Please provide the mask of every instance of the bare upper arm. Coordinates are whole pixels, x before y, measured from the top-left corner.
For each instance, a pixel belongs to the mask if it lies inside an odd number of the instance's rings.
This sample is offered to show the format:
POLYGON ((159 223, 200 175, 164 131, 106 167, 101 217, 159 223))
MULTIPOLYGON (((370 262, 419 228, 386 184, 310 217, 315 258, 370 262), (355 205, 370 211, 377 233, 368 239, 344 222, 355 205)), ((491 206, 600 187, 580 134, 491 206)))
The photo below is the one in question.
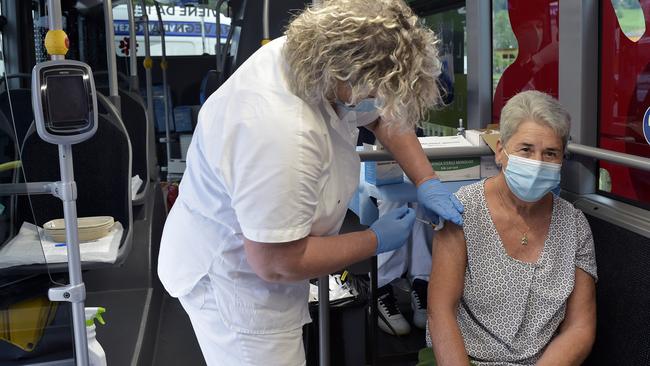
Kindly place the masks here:
POLYGON ((567 301, 567 306, 564 320, 560 328, 560 332, 572 327, 579 327, 591 332, 595 335, 596 319, 596 301, 595 282, 592 276, 583 270, 576 267, 575 276, 575 283, 574 288, 567 301))
POLYGON ((280 282, 284 280, 284 275, 289 269, 293 268, 305 252, 307 243, 307 238, 285 243, 265 243, 253 241, 244 237, 244 247, 247 261, 256 274, 266 281, 273 282, 280 282))
POLYGON ((467 255, 465 238, 462 228, 452 224, 448 224, 440 231, 434 237, 432 248, 432 266, 429 287, 428 303, 431 308, 443 307, 455 311, 459 300, 462 295, 464 284, 464 278, 467 261, 467 255))

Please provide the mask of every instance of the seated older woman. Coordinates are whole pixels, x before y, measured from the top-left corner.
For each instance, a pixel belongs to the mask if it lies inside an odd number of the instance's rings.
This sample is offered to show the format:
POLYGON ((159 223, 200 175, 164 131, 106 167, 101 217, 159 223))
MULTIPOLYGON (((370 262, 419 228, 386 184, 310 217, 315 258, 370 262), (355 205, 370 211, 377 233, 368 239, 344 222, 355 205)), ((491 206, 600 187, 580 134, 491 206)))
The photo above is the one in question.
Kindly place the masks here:
POLYGON ((563 153, 567 143, 570 124, 569 114, 551 96, 535 91, 527 91, 514 96, 503 109, 500 122, 501 138, 497 145, 496 159, 502 170, 498 176, 462 188, 456 195, 465 207, 463 228, 449 224, 434 239, 433 261, 428 299, 428 343, 432 346, 438 365, 528 365, 578 365, 588 356, 595 337, 596 315, 595 293, 596 265, 592 234, 585 216, 566 201, 550 193, 559 183, 563 153))

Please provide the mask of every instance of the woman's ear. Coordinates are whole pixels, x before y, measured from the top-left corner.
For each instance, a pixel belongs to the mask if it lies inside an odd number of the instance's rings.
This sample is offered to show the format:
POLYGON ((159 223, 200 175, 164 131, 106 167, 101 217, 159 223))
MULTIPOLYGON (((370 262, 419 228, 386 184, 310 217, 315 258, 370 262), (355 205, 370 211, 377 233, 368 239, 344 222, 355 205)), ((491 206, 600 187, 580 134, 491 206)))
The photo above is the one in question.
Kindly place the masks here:
POLYGON ((504 146, 501 140, 499 139, 496 144, 495 159, 495 161, 498 167, 503 167, 504 163, 506 160, 506 158, 504 150, 504 146))

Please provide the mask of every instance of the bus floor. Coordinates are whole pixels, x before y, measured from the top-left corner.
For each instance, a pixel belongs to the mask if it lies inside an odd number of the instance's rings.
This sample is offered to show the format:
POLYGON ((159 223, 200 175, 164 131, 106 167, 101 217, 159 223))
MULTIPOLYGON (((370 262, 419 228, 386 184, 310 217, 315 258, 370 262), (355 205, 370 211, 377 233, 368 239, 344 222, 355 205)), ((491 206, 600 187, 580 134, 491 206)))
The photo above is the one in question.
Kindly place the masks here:
POLYGON ((188 316, 177 299, 172 297, 165 293, 164 296, 157 338, 154 351, 153 365, 162 366, 190 365, 197 366, 206 365, 193 330, 188 316))

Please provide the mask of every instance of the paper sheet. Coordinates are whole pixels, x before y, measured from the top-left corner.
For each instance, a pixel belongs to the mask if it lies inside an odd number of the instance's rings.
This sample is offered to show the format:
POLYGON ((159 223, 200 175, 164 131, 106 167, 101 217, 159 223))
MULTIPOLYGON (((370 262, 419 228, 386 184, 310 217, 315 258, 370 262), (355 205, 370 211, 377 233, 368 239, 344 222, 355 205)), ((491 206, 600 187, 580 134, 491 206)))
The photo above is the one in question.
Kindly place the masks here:
MULTIPOLYGON (((67 262, 67 246, 51 241, 44 233, 43 229, 30 223, 24 222, 17 235, 13 238, 0 249, 0 269, 14 266, 46 263, 45 257, 48 264, 67 262)), ((124 228, 119 222, 115 222, 108 235, 97 240, 79 243, 82 262, 92 262, 115 263, 124 228)))

